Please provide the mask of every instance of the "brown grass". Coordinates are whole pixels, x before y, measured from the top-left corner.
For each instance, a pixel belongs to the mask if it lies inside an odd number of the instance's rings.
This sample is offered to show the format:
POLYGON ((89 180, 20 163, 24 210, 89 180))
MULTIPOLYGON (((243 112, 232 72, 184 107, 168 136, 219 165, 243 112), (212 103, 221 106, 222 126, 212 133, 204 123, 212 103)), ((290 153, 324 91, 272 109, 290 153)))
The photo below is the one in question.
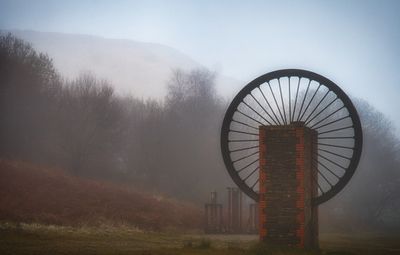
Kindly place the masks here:
POLYGON ((38 222, 47 224, 68 225, 74 226, 108 224, 134 226, 143 229, 157 230, 174 229, 195 229, 201 227, 201 210, 195 206, 167 199, 156 198, 148 194, 114 184, 91 180, 82 179, 68 175, 60 169, 52 169, 26 163, 6 160, 0 160, 0 221, 27 222, 38 222))

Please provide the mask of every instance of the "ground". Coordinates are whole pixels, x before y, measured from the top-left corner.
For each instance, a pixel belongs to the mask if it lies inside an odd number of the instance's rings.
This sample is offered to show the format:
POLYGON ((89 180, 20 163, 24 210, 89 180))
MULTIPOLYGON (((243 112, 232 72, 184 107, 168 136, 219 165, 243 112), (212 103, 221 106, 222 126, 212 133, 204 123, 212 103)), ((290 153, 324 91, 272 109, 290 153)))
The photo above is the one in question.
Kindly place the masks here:
POLYGON ((257 245, 257 235, 207 235, 192 233, 183 234, 172 231, 166 232, 147 232, 125 226, 117 226, 83 227, 76 228, 33 224, 22 224, 0 223, 0 254, 52 254, 56 255, 61 254, 131 254, 154 255, 191 254, 195 255, 210 254, 220 255, 225 254, 236 255, 265 254, 277 254, 281 255, 296 254, 358 255, 365 254, 400 254, 400 237, 374 234, 369 233, 349 235, 329 234, 322 234, 320 238, 321 252, 310 251, 271 249, 257 245))

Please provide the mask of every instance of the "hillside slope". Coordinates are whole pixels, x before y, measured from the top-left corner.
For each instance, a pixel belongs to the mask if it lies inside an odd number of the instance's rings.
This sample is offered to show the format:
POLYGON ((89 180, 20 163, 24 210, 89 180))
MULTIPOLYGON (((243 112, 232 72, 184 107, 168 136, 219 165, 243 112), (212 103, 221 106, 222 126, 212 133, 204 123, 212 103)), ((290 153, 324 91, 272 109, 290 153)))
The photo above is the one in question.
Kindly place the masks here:
POLYGON ((193 229, 199 227, 202 219, 200 210, 194 206, 174 201, 156 198, 133 190, 126 187, 122 187, 112 184, 82 179, 70 176, 57 169, 50 169, 25 163, 4 160, 0 160, 0 221, 37 222, 49 224, 68 225, 78 225, 125 224, 145 229, 157 230, 169 228, 184 229, 193 229))
POLYGON ((175 49, 164 45, 152 43, 140 42, 131 40, 111 39, 87 35, 57 33, 41 32, 25 30, 11 30, 5 32, 10 32, 20 38, 31 43, 34 48, 41 52, 45 52, 53 59, 55 67, 60 71, 62 75, 70 79, 74 78, 83 72, 90 72, 113 83, 119 92, 126 93, 132 93, 137 96, 142 97, 162 97, 165 93, 165 85, 168 80, 172 70, 175 68, 183 68, 187 70, 201 66, 189 57, 175 49))
MULTIPOLYGON (((162 99, 166 94, 166 85, 171 75, 172 70, 179 68, 186 70, 205 67, 187 55, 174 48, 161 44, 122 39, 112 39, 88 35, 42 32, 26 30, 0 30, 0 32, 6 33, 10 32, 16 36, 30 43, 38 51, 47 53, 53 60, 55 66, 62 75, 69 79, 73 79, 83 72, 88 72, 92 73, 100 78, 111 81, 117 92, 123 94, 127 93, 132 94, 137 97, 162 99)), ((218 74, 216 83, 218 93, 225 97, 233 96, 243 84, 235 79, 218 74)))

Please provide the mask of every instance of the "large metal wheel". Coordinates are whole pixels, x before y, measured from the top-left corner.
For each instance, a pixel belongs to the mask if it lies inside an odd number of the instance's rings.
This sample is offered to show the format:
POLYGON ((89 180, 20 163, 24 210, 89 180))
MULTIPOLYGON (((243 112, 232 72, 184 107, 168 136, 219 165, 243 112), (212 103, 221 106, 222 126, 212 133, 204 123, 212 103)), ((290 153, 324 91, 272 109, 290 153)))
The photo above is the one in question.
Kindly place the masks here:
POLYGON ((286 69, 268 73, 257 78, 244 87, 236 96, 231 103, 224 118, 221 133, 221 149, 224 162, 229 173, 233 180, 243 192, 256 201, 258 201, 259 165, 259 143, 258 130, 261 125, 289 125, 294 122, 303 122, 305 126, 317 131, 318 135, 317 151, 312 160, 319 173, 314 181, 318 188, 318 195, 313 198, 313 204, 318 205, 328 200, 342 190, 354 174, 361 155, 363 136, 359 117, 355 108, 348 96, 334 83, 321 75, 309 71, 296 69, 286 69))

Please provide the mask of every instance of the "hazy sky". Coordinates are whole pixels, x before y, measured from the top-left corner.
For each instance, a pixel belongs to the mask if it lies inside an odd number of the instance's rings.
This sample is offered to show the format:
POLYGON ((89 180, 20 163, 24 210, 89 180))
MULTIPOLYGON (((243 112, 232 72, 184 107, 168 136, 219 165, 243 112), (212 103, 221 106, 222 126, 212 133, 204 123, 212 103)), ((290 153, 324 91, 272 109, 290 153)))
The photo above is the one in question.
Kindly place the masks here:
POLYGON ((8 1, 0 0, 0 29, 28 29, 45 31, 99 35, 110 38, 123 38, 169 45, 187 54, 197 61, 218 72, 246 83, 263 73, 282 68, 302 68, 311 70, 326 76, 336 82, 348 93, 365 99, 385 113, 400 127, 400 1, 223 1, 167 1, 96 1, 82 0, 58 1, 54 0, 8 1))

